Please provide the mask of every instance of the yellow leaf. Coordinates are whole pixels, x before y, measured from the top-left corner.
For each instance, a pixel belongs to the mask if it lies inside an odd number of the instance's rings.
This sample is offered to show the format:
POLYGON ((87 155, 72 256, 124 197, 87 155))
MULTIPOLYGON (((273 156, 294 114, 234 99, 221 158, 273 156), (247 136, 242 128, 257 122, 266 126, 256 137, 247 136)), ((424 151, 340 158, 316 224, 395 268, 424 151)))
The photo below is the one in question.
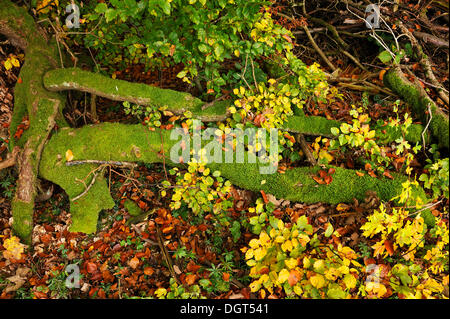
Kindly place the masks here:
POLYGON ((293 258, 289 258, 291 259, 286 259, 285 261, 285 265, 290 269, 291 269, 295 268, 298 264, 298 263, 297 259, 293 258))
POLYGON ((261 260, 266 254, 266 250, 260 247, 261 248, 257 248, 254 252, 256 262, 257 261, 261 260))
POLYGON ((270 238, 266 232, 261 232, 259 238, 259 242, 260 240, 261 245, 266 246, 270 243, 270 238))
POLYGON ((292 251, 293 248, 292 243, 290 240, 288 240, 284 242, 281 246, 282 250, 285 251, 292 251))
POLYGON ((300 296, 302 293, 303 292, 300 286, 299 285, 295 285, 293 289, 296 294, 300 296))
POLYGON ((3 63, 6 70, 10 70, 12 67, 12 65, 9 59, 3 62, 3 63))
POLYGON ((246 251, 245 256, 246 259, 250 259, 253 258, 254 254, 254 250, 252 249, 250 249, 246 251))
POLYGON ((310 281, 311 283, 314 287, 319 289, 325 286, 326 282, 323 276, 319 274, 310 277, 310 281))
POLYGON ((309 258, 305 256, 303 259, 303 268, 307 269, 308 268, 310 267, 311 263, 309 258))
POLYGON ((286 269, 282 269, 279 274, 278 276, 278 280, 277 280, 279 284, 281 284, 288 280, 290 272, 286 269))
POLYGON ((259 240, 255 239, 251 239, 253 240, 250 240, 249 245, 251 248, 255 249, 260 246, 260 244, 259 240))
POLYGON ((356 279, 353 275, 349 274, 348 274, 344 277, 343 281, 346 286, 346 288, 351 289, 356 287, 357 280, 356 279))
POLYGON ((69 150, 71 149, 67 150, 65 156, 67 161, 71 161, 74 157, 74 156, 71 150, 69 150))
POLYGON ((251 283, 250 286, 251 292, 255 292, 258 291, 261 285, 260 284, 258 281, 255 281, 251 283))
POLYGON ((155 291, 155 295, 159 298, 161 298, 167 294, 167 290, 164 288, 160 288, 155 291))
POLYGON ((20 64, 19 60, 14 57, 11 57, 10 60, 13 66, 18 67, 20 66, 20 64))

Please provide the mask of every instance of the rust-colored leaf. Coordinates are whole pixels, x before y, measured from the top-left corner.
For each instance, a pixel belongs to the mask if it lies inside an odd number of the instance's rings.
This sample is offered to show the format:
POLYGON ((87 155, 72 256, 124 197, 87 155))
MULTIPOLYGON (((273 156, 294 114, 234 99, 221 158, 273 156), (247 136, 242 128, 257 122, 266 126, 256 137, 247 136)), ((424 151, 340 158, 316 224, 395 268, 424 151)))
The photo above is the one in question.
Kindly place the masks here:
POLYGON ((86 265, 86 269, 88 273, 92 274, 96 272, 97 270, 97 266, 96 264, 91 262, 87 262, 86 265))
POLYGON ((267 204, 269 201, 267 197, 267 196, 263 190, 260 190, 262 196, 265 204, 267 204))
POLYGON ((147 267, 145 268, 144 269, 144 274, 150 276, 154 273, 154 269, 151 267, 147 267))
POLYGON ((383 171, 383 175, 388 178, 390 179, 394 179, 392 175, 391 175, 389 171, 385 171, 384 173, 383 171))
POLYGON ((195 274, 190 274, 186 276, 185 279, 186 284, 191 285, 193 285, 195 282, 197 278, 197 275, 195 274))
POLYGON ((323 170, 319 170, 319 175, 322 179, 323 178, 326 176, 327 176, 327 172, 323 170))
POLYGON ((300 276, 299 277, 299 272, 293 269, 290 272, 288 279, 288 283, 291 287, 295 285, 299 280, 300 276))
POLYGON ((385 240, 384 245, 386 249, 386 250, 391 257, 394 253, 394 249, 392 244, 389 240, 385 240))
POLYGON ((317 176, 313 176, 312 178, 319 184, 325 184, 324 180, 321 178, 317 176))
POLYGON ((226 282, 228 282, 230 278, 230 274, 225 272, 224 272, 222 276, 222 279, 226 282))

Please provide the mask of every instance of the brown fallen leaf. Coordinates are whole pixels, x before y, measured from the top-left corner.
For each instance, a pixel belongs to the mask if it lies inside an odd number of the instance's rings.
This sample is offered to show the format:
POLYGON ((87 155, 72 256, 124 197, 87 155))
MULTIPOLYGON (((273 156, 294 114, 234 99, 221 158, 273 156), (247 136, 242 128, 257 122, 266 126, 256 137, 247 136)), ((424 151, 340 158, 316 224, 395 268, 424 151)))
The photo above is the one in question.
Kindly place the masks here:
POLYGON ((6 287, 4 290, 4 293, 13 292, 19 289, 26 281, 26 275, 29 273, 30 269, 26 267, 22 267, 17 269, 15 275, 7 278, 7 280, 11 281, 14 285, 6 287))
POLYGON ((140 262, 138 258, 134 257, 128 262, 129 266, 133 269, 136 269, 138 266, 140 262))

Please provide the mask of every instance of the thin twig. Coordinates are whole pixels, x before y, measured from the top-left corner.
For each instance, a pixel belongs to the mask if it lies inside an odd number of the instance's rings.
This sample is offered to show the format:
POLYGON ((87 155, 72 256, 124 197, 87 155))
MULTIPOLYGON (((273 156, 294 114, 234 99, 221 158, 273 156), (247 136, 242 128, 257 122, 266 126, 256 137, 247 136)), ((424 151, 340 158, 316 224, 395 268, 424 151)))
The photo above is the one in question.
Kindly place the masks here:
POLYGON ((87 164, 95 164, 108 165, 119 166, 134 167, 138 166, 136 163, 119 161, 113 161, 93 160, 76 160, 74 161, 68 161, 66 162, 66 166, 71 166, 87 164))

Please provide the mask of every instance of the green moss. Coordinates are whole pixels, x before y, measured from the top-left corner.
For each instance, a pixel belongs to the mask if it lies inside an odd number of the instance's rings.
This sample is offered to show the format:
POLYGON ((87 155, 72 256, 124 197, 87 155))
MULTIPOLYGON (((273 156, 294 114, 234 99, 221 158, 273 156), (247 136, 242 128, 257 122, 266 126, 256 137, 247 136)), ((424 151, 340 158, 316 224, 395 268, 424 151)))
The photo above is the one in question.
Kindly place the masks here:
POLYGON ((75 68, 54 69, 44 75, 44 84, 47 89, 54 91, 73 89, 88 92, 114 100, 122 101, 126 100, 141 105, 153 105, 159 107, 166 106, 171 110, 177 113, 181 113, 189 109, 192 109, 204 103, 200 100, 186 93, 155 87, 139 83, 133 83, 116 79, 112 79, 103 75, 82 70, 75 68))
POLYGON ((329 120, 323 117, 313 116, 303 116, 292 116, 287 119, 282 128, 292 132, 308 134, 309 135, 316 135, 331 136, 331 127, 339 127, 341 124, 341 122, 334 120, 329 120))
POLYGON ((14 234, 20 238, 23 242, 27 244, 31 244, 32 237, 33 223, 33 219, 34 203, 28 203, 17 200, 13 200, 11 204, 11 208, 14 213, 13 219, 13 223, 12 227, 14 234))
POLYGON ((135 202, 128 199, 124 202, 124 207, 131 216, 138 216, 142 214, 143 212, 135 202))

